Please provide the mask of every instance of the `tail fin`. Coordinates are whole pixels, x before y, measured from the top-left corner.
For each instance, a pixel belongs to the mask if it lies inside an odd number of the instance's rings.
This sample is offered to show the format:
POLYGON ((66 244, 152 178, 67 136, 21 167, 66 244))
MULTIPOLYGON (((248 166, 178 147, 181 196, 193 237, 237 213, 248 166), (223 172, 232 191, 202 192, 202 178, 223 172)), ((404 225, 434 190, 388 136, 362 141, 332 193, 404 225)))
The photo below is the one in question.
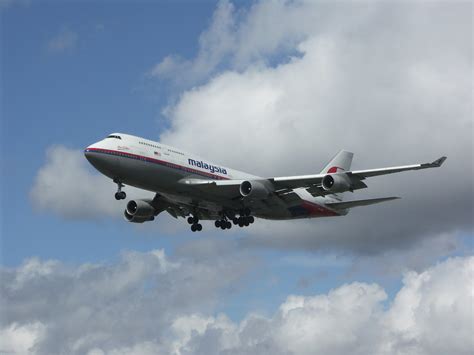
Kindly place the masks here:
POLYGON ((343 150, 340 151, 340 152, 336 154, 332 160, 325 166, 321 172, 321 174, 341 172, 344 171, 349 171, 350 169, 354 153, 343 150))

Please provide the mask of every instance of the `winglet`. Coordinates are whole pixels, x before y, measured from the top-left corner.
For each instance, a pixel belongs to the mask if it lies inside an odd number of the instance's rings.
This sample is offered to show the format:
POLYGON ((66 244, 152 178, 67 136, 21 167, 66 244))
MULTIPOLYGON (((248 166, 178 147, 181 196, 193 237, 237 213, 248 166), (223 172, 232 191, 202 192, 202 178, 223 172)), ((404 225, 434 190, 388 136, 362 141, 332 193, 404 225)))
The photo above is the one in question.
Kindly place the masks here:
POLYGON ((447 158, 448 157, 444 156, 430 163, 425 163, 420 165, 421 170, 422 169, 427 168, 437 168, 441 166, 447 158))
POLYGON ((433 167, 440 167, 444 162, 447 158, 448 157, 444 156, 440 158, 429 164, 433 167))

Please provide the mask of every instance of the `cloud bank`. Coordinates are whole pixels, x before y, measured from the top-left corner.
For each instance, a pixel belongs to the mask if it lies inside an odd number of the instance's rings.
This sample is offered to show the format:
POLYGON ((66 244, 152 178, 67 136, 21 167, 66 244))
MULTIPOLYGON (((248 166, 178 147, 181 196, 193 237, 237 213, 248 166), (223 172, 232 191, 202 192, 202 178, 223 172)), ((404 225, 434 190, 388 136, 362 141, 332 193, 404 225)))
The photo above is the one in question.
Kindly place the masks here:
POLYGON ((289 295, 269 317, 251 311, 239 322, 232 321, 225 313, 215 313, 218 295, 239 285, 252 262, 234 254, 228 249, 212 262, 206 257, 189 259, 185 256, 170 258, 161 249, 145 253, 131 252, 124 253, 119 260, 109 264, 86 264, 73 266, 50 260, 28 259, 18 268, 1 268, 2 316, 0 322, 0 350, 9 354, 273 354, 368 354, 469 354, 474 349, 472 315, 474 273, 474 257, 452 258, 420 272, 405 273, 401 287, 392 301, 388 301, 386 292, 378 285, 356 282, 342 285, 326 293, 307 296, 289 295))
POLYGON ((349 199, 382 196, 401 196, 403 200, 354 210, 344 218, 304 221, 261 223, 252 227, 248 243, 286 249, 321 250, 328 249, 354 252, 367 255, 396 249, 407 250, 429 239, 449 235, 472 234, 473 195, 472 96, 472 32, 471 3, 403 3, 325 4, 301 1, 257 2, 247 10, 238 10, 226 1, 220 3, 209 29, 202 33, 198 55, 183 66, 169 56, 160 63, 159 78, 166 79, 167 70, 190 78, 197 72, 210 79, 203 83, 196 79, 165 112, 171 127, 160 136, 163 142, 194 152, 220 163, 267 177, 315 173, 341 147, 355 152, 353 169, 371 168, 431 161, 442 155, 448 155, 447 163, 440 169, 368 179, 369 189, 345 196, 349 199), (203 59, 210 67, 202 68, 203 59))
MULTIPOLYGON (((265 176, 308 174, 317 172, 334 153, 342 148, 356 152, 353 169, 370 168, 431 161, 442 155, 448 155, 448 161, 440 169, 369 179, 369 190, 346 195, 348 199, 397 195, 403 200, 352 210, 347 217, 306 221, 276 222, 261 221, 247 230, 246 246, 317 251, 325 250, 362 255, 374 255, 409 250, 433 243, 441 256, 449 253, 457 242, 449 241, 459 236, 472 234, 473 197, 472 94, 472 34, 471 3, 409 3, 324 4, 304 1, 256 2, 247 9, 238 8, 228 1, 222 1, 218 5, 208 28, 201 34, 197 57, 186 59, 170 53, 151 70, 154 78, 175 82, 183 88, 177 102, 163 110, 169 121, 169 127, 159 138, 165 143, 191 151, 225 165, 265 176)), ((76 218, 121 214, 117 203, 112 203, 113 185, 85 170, 82 156, 53 149, 38 175, 32 193, 34 204, 41 209, 76 218), (75 185, 75 174, 82 176, 81 193, 72 200, 67 186, 75 185), (75 155, 67 173, 61 155, 75 155)))
MULTIPOLYGON (((121 217, 126 205, 126 201, 116 201, 114 197, 116 186, 111 180, 102 175, 93 173, 81 150, 72 149, 59 145, 50 147, 46 154, 46 162, 38 172, 35 178, 30 194, 31 201, 37 210, 52 212, 65 218, 74 219, 97 219, 106 216, 121 217)), ((153 198, 153 193, 127 186, 126 190, 128 198, 153 198)))

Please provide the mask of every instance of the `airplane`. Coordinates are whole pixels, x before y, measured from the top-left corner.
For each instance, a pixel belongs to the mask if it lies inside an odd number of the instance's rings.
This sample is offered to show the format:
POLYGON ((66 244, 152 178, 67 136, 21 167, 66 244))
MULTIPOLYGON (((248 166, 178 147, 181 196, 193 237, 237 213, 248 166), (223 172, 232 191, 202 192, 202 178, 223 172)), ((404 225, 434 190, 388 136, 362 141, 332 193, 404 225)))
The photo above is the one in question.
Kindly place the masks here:
POLYGON ((157 215, 164 211, 176 218, 181 217, 186 218, 193 232, 202 230, 201 220, 213 220, 216 227, 223 230, 232 228, 232 224, 244 227, 254 223, 255 217, 272 220, 279 220, 337 216, 344 216, 354 207, 365 206, 397 199, 400 197, 386 197, 344 201, 342 193, 367 188, 366 179, 371 177, 411 170, 417 170, 440 167, 446 159, 444 156, 430 163, 426 163, 375 169, 350 171, 353 153, 342 149, 322 170, 319 174, 265 178, 249 174, 220 165, 158 142, 123 133, 112 133, 102 140, 87 147, 84 153, 86 158, 99 172, 112 179, 117 186, 116 200, 126 199, 126 193, 122 190, 125 184, 156 193, 153 199, 138 199, 128 201, 124 214, 125 220, 135 223, 141 223, 154 220, 157 215))

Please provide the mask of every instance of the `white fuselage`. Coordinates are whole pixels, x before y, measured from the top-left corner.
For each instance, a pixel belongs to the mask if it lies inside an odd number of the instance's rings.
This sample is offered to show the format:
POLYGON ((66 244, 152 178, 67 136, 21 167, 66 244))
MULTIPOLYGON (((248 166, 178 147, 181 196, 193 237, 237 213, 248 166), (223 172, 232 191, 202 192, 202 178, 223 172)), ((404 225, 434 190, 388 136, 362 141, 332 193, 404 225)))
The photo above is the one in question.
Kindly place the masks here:
MULTIPOLYGON (((241 205, 239 195, 234 199, 224 198, 218 194, 214 194, 187 186, 183 181, 191 179, 220 180, 263 180, 263 178, 222 166, 175 148, 163 144, 127 134, 117 133, 87 147, 85 151, 86 157, 95 168, 108 177, 126 184, 164 195, 171 200, 181 204, 202 208, 209 211, 207 218, 212 219, 221 212, 223 207, 238 210, 241 205)), ((301 198, 294 203, 283 201, 279 198, 264 204, 258 203, 252 207, 255 216, 272 219, 286 219, 331 216, 341 215, 323 205, 327 198, 319 197, 314 197, 304 189, 297 189, 293 191, 301 198)))

